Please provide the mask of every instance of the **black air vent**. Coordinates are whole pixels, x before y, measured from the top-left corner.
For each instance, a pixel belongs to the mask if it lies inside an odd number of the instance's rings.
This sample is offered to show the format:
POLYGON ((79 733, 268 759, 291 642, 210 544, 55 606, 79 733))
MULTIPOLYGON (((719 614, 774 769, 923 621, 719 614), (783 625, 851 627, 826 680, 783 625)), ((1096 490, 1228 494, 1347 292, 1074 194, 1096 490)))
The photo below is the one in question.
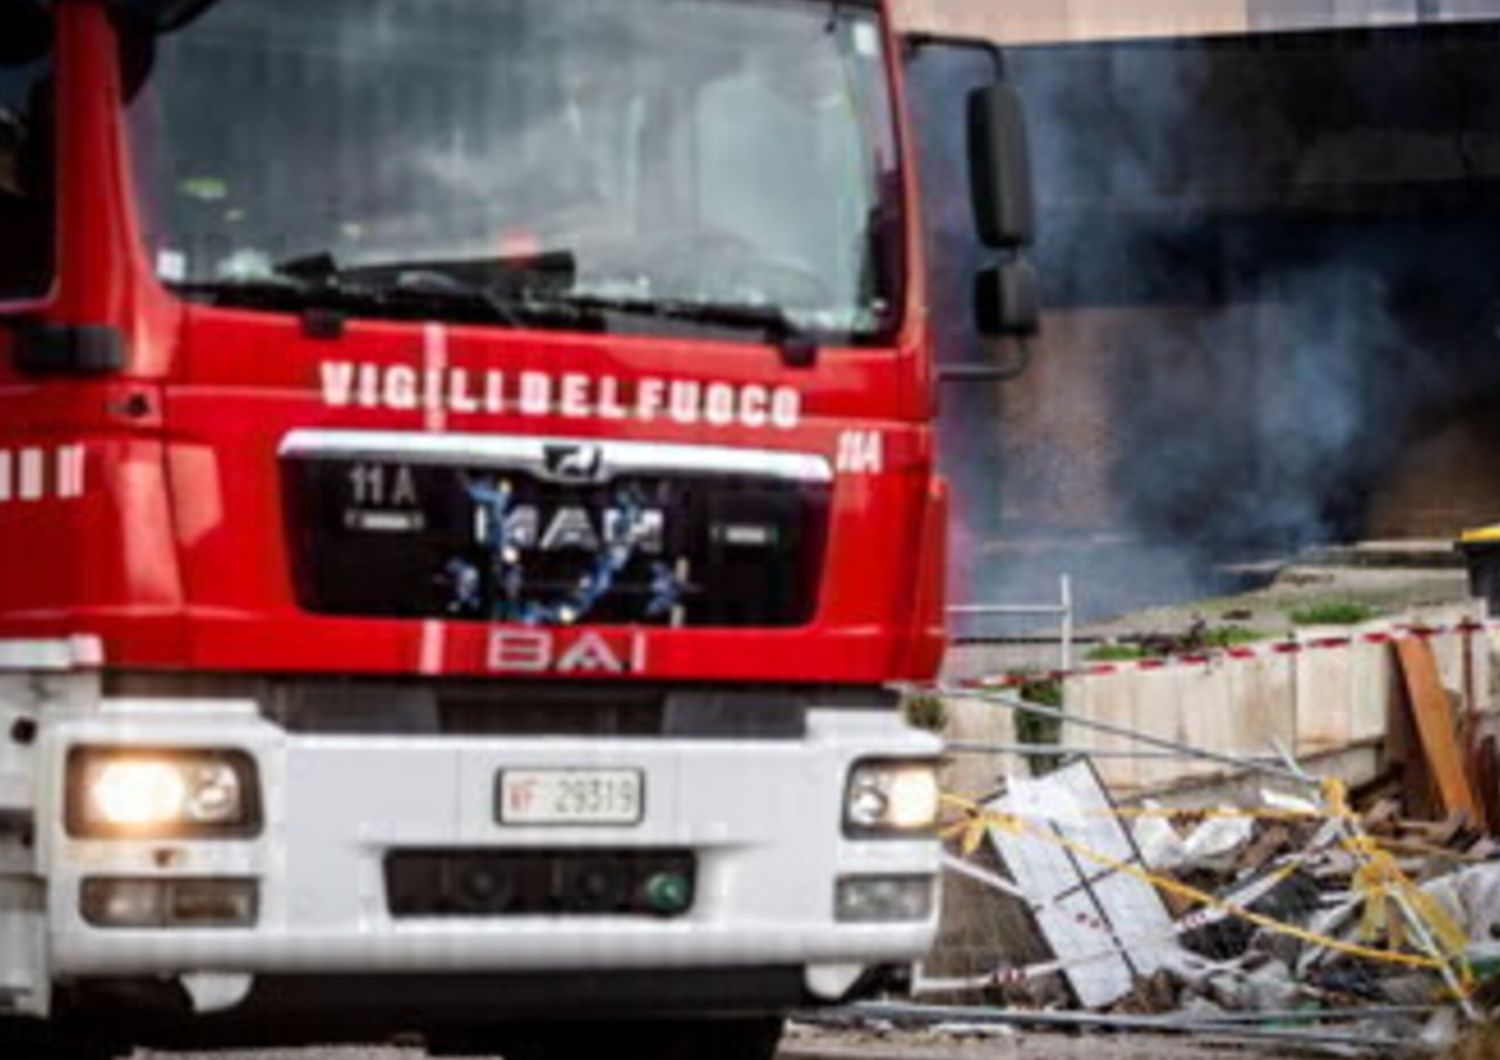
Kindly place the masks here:
POLYGON ((830 485, 738 474, 633 474, 585 484, 561 484, 526 472, 300 456, 284 461, 286 504, 298 602, 308 612, 337 615, 557 625, 577 623, 696 627, 785 627, 806 624, 813 618, 826 541, 830 485), (636 528, 636 544, 611 562, 611 543, 624 525, 636 528))

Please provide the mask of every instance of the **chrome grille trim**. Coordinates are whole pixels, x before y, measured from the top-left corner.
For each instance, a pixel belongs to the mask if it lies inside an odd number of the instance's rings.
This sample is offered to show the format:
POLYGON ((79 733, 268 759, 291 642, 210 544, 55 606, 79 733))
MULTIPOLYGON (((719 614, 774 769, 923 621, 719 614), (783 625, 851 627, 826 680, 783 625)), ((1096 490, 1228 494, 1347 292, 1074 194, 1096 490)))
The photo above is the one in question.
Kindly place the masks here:
POLYGON ((545 480, 557 479, 549 468, 548 453, 567 446, 598 451, 602 458, 598 475, 587 481, 598 482, 629 474, 698 474, 739 475, 803 483, 829 484, 835 478, 830 460, 818 455, 771 450, 556 437, 375 431, 298 429, 285 436, 278 453, 284 459, 318 458, 353 462, 408 462, 429 465, 494 468, 527 472, 545 480))

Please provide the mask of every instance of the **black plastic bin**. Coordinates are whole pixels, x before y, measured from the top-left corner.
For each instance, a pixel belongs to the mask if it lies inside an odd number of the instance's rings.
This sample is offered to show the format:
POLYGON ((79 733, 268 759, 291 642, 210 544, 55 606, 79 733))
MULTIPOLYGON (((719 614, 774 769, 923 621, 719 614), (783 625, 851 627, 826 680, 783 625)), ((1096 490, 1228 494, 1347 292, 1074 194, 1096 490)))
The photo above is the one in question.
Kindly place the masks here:
POLYGON ((1465 532, 1456 546, 1465 559, 1473 595, 1487 601, 1488 614, 1492 617, 1500 616, 1500 525, 1465 532))

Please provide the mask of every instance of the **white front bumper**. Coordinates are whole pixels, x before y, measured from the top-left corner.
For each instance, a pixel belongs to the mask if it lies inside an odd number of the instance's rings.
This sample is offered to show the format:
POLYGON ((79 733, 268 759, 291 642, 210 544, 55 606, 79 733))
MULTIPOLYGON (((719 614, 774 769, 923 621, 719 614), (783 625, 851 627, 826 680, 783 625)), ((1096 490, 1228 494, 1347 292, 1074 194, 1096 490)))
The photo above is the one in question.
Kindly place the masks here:
POLYGON ((916 961, 934 942, 937 920, 897 925, 840 925, 834 919, 834 881, 844 874, 938 875, 940 855, 935 841, 848 840, 841 833, 842 801, 850 766, 864 757, 932 756, 939 744, 882 712, 812 711, 806 738, 799 741, 353 737, 292 735, 264 721, 251 709, 206 711, 173 704, 133 702, 57 722, 47 732, 42 800, 39 854, 48 888, 50 969, 54 979, 211 973, 262 975, 475 973, 756 966, 868 966, 916 961), (592 848, 691 848, 698 856, 698 886, 693 911, 679 919, 567 916, 397 920, 388 913, 383 862, 391 850, 433 848, 592 848), (235 747, 252 754, 260 767, 266 823, 263 835, 247 841, 151 842, 85 841, 69 838, 62 827, 63 765, 69 748, 80 744, 149 747, 235 747), (89 926, 78 911, 81 881, 91 876, 256 877, 262 885, 259 924, 246 930, 115 930, 89 926), (508 828, 494 822, 494 782, 499 769, 555 767, 639 768, 646 778, 646 819, 634 828, 508 828))

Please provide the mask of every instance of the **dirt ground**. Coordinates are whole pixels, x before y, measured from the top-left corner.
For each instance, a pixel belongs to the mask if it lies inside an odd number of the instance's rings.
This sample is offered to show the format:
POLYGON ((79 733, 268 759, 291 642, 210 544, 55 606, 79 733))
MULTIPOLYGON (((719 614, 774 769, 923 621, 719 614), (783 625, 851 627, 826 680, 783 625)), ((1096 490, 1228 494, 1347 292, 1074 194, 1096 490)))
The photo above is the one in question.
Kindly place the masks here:
MULTIPOLYGON (((1243 1060, 1251 1054, 1230 1045, 1195 1041, 1190 1038, 1139 1034, 1069 1035, 1008 1031, 978 1035, 889 1035, 831 1034, 794 1030, 784 1044, 780 1060, 981 1060, 1222 1060, 1233 1057, 1243 1060)), ((1284 1046, 1275 1050, 1287 1056, 1284 1046)))
MULTIPOLYGON (((794 1030, 784 1044, 780 1060, 1225 1060, 1255 1055, 1229 1046, 1195 1042, 1190 1039, 1137 1035, 1077 1036, 1023 1033, 988 1034, 974 1037, 903 1035, 828 1034, 794 1030)), ((425 1060, 421 1051, 380 1048, 325 1048, 321 1049, 203 1054, 140 1054, 136 1060, 425 1060)))

